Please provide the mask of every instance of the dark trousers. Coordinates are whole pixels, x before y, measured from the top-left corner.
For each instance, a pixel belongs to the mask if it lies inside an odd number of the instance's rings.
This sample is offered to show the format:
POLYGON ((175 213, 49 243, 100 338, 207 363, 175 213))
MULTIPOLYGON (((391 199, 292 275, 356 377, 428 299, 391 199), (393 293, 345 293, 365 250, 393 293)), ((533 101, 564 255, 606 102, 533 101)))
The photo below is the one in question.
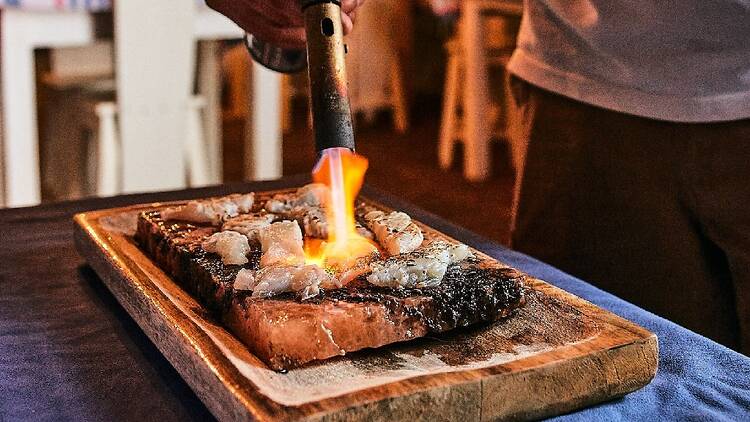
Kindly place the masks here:
POLYGON ((515 197, 512 236, 513 247, 558 267, 622 298, 750 356, 750 120, 701 124, 686 124, 652 120, 598 108, 557 95, 511 76, 510 87, 517 138, 524 140, 515 197))

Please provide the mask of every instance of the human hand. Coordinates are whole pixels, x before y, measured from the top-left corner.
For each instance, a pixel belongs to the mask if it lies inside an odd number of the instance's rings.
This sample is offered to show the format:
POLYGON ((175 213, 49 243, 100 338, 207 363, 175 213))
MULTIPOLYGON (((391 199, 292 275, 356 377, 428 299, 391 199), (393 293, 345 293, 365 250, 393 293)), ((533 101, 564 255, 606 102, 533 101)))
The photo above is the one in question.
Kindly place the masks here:
MULTIPOLYGON (((305 49, 305 38, 304 21, 298 0, 206 0, 206 4, 213 9, 225 15, 247 32, 264 41, 282 48, 295 49, 305 49)), ((357 8, 366 0, 341 0, 341 16, 344 34, 348 34, 352 29, 357 8)))

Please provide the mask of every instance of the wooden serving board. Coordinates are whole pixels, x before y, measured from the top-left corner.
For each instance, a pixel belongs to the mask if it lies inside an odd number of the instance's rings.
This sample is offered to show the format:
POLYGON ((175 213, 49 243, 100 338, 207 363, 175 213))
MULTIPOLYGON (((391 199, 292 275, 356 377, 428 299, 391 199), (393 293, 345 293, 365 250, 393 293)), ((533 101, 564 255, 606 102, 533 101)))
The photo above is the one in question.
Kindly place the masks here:
MULTIPOLYGON (((139 249, 132 239, 138 212, 171 204, 158 203, 77 214, 76 219, 75 245, 119 301, 212 412, 221 420, 473 420, 530 419, 559 414, 626 394, 647 385, 656 373, 658 353, 657 337, 645 329, 540 280, 530 278, 527 304, 511 318, 492 324, 347 355, 291 370, 284 375, 270 370, 225 329, 209 317, 200 304, 182 290, 139 249)), ((419 222, 428 237, 450 238, 419 222)), ((367 201, 383 210, 389 208, 367 201)), ((477 256, 488 257, 475 249, 477 256)))

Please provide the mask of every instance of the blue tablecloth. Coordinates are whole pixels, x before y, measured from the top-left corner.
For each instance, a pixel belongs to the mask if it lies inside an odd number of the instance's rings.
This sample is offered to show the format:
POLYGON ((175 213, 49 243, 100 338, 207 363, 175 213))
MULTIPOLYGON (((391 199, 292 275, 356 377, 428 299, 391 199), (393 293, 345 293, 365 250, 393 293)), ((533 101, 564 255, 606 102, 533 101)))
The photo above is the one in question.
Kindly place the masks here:
MULTIPOLYGON (((132 204, 210 196, 250 190, 265 190, 305 183, 305 178, 293 178, 269 183, 238 184, 212 188, 78 201, 17 210, 0 210, 0 327, 0 422, 15 420, 157 420, 161 422, 210 419, 211 415, 171 366, 74 251, 71 216, 77 212, 132 204)), ((558 419, 605 420, 750 420, 750 359, 530 258, 502 247, 388 195, 366 188, 365 193, 371 198, 408 212, 420 220, 509 264, 569 291, 641 325, 656 333, 660 344, 659 370, 654 380, 646 387, 623 398, 565 415, 558 419)))
POLYGON ((659 340, 659 369, 653 381, 644 388, 619 399, 559 417, 554 420, 590 420, 595 421, 628 420, 703 420, 750 421, 750 359, 689 330, 622 300, 585 282, 523 254, 508 249, 482 237, 457 227, 434 215, 412 207, 392 197, 385 195, 388 204, 397 208, 408 209, 411 215, 456 238, 518 269, 561 288, 642 326, 655 333, 659 340))

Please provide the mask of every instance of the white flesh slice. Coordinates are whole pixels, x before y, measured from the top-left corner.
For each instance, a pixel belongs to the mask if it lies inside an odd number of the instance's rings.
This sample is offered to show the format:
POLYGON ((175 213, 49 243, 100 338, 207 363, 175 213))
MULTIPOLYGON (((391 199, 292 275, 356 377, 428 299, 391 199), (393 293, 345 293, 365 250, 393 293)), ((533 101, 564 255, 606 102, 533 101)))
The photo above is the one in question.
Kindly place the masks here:
POLYGON ((205 251, 219 254, 224 264, 229 265, 242 265, 248 262, 246 255, 250 250, 248 240, 243 234, 232 231, 224 231, 215 233, 204 240, 201 245, 205 251))
POLYGON ((311 183, 300 188, 292 194, 281 194, 275 195, 272 199, 268 200, 265 206, 266 210, 272 213, 290 212, 293 208, 301 206, 311 206, 318 207, 326 205, 330 196, 329 188, 326 185, 318 183, 311 183))
POLYGON ((331 276, 323 269, 314 265, 291 266, 287 265, 274 265, 255 271, 243 269, 237 274, 234 284, 235 290, 253 290, 252 296, 267 298, 286 292, 297 292, 303 301, 319 294, 321 285, 332 285, 331 276))
POLYGON ((292 291, 298 292, 303 300, 319 295, 320 286, 329 286, 334 284, 333 277, 323 269, 315 265, 306 265, 298 268, 293 277, 291 287, 292 291))
POLYGON ((216 225, 227 219, 250 211, 254 202, 254 193, 247 194, 235 194, 213 199, 191 201, 184 205, 180 206, 167 208, 161 211, 161 217, 165 220, 180 220, 198 223, 209 223, 216 225))
POLYGON ((286 265, 300 265, 304 264, 305 260, 303 248, 303 240, 300 228, 296 221, 281 221, 272 224, 260 231, 259 235, 262 252, 260 263, 261 268, 277 264, 286 265))
POLYGON ((370 207, 365 206, 360 208, 359 212, 368 228, 373 232, 378 242, 390 256, 411 252, 417 249, 422 243, 424 239, 422 231, 411 219, 408 215, 402 212, 395 211, 388 214, 370 207))
POLYGON ((244 268, 241 268, 236 277, 233 286, 234 290, 251 290, 255 287, 256 283, 255 278, 256 271, 244 268))
POLYGON ((406 254, 394 256, 382 261, 374 261, 370 264, 371 274, 366 278, 371 284, 382 287, 399 288, 420 288, 433 287, 440 284, 449 265, 462 261, 472 255, 468 247, 462 244, 451 244, 441 241, 435 241, 422 248, 406 254))
POLYGON ((322 239, 327 239, 328 235, 328 225, 325 210, 319 206, 310 206, 304 205, 302 206, 297 206, 288 212, 282 213, 283 217, 295 220, 300 224, 306 236, 322 239))
POLYGON ((276 216, 274 214, 266 213, 258 213, 256 214, 244 214, 228 219, 222 226, 223 231, 229 230, 238 232, 246 236, 251 243, 260 243, 260 231, 271 225, 276 216))

